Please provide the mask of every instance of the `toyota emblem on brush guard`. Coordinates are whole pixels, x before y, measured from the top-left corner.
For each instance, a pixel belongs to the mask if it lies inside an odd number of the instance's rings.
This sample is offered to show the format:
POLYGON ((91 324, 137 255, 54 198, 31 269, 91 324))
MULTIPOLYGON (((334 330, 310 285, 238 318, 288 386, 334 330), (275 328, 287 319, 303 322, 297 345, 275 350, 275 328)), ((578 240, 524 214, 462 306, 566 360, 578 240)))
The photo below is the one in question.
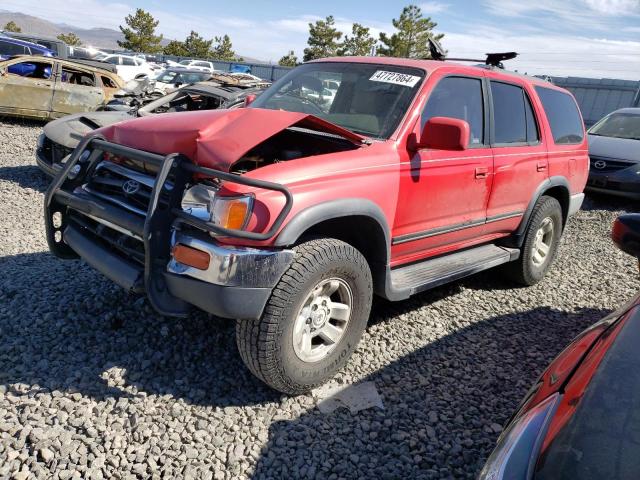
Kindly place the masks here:
POLYGON ((123 192, 128 195, 132 195, 139 191, 140 185, 140 183, 134 180, 127 180, 127 181, 123 183, 122 188, 123 192))
POLYGON ((597 169, 604 169, 606 166, 606 162, 601 160, 599 160, 594 163, 594 167, 597 169))

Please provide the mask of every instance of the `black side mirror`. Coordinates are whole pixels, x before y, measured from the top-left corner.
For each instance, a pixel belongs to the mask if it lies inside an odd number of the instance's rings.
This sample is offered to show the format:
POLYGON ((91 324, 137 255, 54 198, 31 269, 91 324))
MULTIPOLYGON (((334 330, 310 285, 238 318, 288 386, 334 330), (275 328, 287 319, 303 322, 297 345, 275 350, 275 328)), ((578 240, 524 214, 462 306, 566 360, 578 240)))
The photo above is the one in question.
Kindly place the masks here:
POLYGON ((619 249, 624 252, 640 259, 640 214, 622 214, 614 222, 611 235, 613 241, 619 249))

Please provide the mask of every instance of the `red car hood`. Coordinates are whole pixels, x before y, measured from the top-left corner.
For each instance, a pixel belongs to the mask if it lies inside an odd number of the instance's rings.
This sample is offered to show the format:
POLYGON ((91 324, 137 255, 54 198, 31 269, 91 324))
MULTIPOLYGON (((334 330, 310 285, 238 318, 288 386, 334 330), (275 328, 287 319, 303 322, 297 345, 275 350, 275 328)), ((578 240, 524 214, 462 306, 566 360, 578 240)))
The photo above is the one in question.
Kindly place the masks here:
POLYGON ((232 110, 215 110, 156 115, 122 122, 96 130, 110 141, 134 148, 159 154, 182 153, 201 166, 228 171, 229 167, 255 146, 281 131, 294 126, 338 135, 360 146, 365 138, 348 130, 309 114, 288 111, 251 108, 243 108, 232 110))

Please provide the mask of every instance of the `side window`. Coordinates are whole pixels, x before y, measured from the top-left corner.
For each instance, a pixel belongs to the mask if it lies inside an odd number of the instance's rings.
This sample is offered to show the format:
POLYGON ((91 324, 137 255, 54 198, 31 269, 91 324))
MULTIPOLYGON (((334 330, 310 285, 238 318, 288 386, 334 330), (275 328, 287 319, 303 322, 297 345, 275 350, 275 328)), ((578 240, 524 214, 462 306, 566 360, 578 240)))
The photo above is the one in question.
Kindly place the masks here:
POLYGON ((117 88, 117 86, 114 81, 110 78, 105 76, 101 76, 102 83, 104 87, 109 88, 117 88))
POLYGON ((470 145, 480 145, 484 143, 484 109, 482 91, 482 83, 480 79, 461 77, 446 77, 439 82, 431 93, 422 114, 421 121, 422 128, 431 117, 448 117, 464 120, 470 125, 470 145))
POLYGON ((535 89, 541 101, 549 122, 554 140, 555 144, 577 144, 582 142, 584 137, 582 120, 576 104, 572 97, 566 93, 553 89, 535 86, 535 89))
POLYGON ((525 106, 525 96, 522 88, 514 85, 499 82, 491 81, 491 88, 493 108, 494 124, 494 142, 498 144, 519 143, 527 143, 527 118, 525 106))
POLYGON ((529 98, 527 94, 524 94, 525 106, 526 121, 527 135, 527 143, 535 143, 539 141, 539 131, 537 123, 533 109, 529 98))
POLYGON ((8 42, 0 41, 0 54, 8 56, 18 55, 22 55, 30 52, 27 52, 25 47, 8 42))
POLYGON ((115 56, 113 57, 109 57, 104 60, 107 63, 118 65, 119 63, 119 57, 115 56))
POLYGON ((134 66, 136 65, 133 59, 131 58, 126 57, 122 57, 122 65, 130 66, 134 66))
POLYGON ((91 73, 66 67, 63 67, 61 77, 62 82, 70 84, 91 87, 95 87, 96 83, 95 76, 91 73))
POLYGON ((47 62, 38 62, 26 61, 24 62, 15 63, 8 66, 7 70, 9 74, 15 75, 28 78, 39 79, 50 79, 52 71, 52 64, 47 62))

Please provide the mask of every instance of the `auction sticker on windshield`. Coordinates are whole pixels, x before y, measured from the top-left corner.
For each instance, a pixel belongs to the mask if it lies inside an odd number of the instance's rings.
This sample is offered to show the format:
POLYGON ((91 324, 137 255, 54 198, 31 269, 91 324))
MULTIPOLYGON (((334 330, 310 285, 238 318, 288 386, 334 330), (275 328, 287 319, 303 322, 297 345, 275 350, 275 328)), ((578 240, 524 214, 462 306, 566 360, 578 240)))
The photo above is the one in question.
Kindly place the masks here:
POLYGON ((378 70, 372 75, 369 80, 374 81, 394 84, 412 87, 417 84, 421 77, 417 76, 400 73, 396 72, 382 71, 378 70))

